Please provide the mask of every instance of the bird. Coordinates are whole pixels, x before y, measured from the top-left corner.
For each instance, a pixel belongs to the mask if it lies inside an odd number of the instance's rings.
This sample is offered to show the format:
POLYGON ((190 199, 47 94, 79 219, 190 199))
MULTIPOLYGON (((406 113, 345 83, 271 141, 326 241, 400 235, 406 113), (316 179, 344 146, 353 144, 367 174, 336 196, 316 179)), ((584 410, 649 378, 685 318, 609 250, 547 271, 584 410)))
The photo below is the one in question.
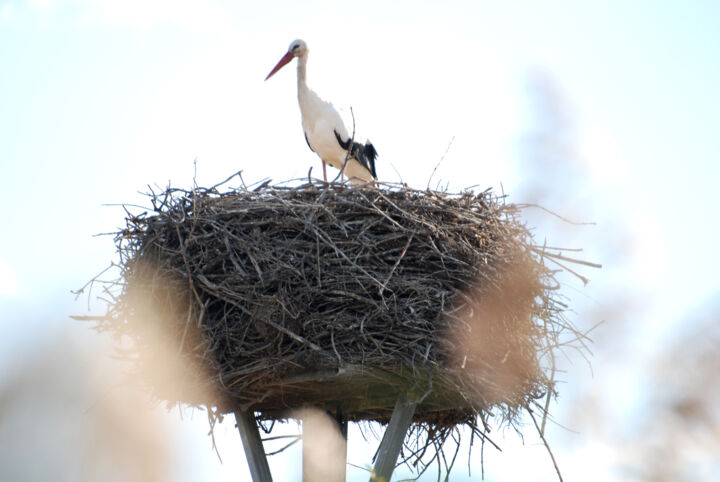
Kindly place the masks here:
POLYGON ((332 103, 326 101, 308 87, 306 77, 307 63, 309 50, 305 41, 298 39, 291 43, 287 52, 267 76, 266 81, 295 58, 298 58, 297 77, 298 99, 305 139, 310 149, 321 158, 323 169, 323 178, 327 183, 326 163, 338 169, 353 183, 368 183, 377 179, 375 164, 377 157, 377 151, 369 141, 365 143, 356 142, 350 135, 342 119, 332 103))

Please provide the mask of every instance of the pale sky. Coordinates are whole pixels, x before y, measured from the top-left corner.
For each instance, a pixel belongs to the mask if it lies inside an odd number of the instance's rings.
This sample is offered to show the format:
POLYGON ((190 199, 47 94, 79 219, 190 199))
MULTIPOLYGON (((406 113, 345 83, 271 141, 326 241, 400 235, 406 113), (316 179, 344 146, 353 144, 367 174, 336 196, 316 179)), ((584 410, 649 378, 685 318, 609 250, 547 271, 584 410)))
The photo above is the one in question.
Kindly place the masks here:
MULTIPOLYGON (((0 0, 0 201, 5 210, 0 249, 0 361, 12 365, 32 356, 37 337, 72 334, 92 344, 95 336, 66 318, 86 309, 86 298, 75 302, 71 293, 115 259, 112 237, 93 237, 123 227, 123 210, 106 204, 141 203, 145 185, 190 187, 197 158, 197 183, 211 185, 242 169, 248 183, 268 177, 278 182, 321 172, 320 160, 305 145, 296 98, 294 62, 265 83, 263 79, 296 37, 309 44, 308 81, 319 94, 341 108, 346 119, 352 106, 359 136, 370 139, 379 151, 378 178, 424 188, 435 166, 448 150, 433 179, 455 191, 474 184, 511 193, 523 175, 517 169, 518 144, 528 123, 527 77, 536 70, 552 75, 571 104, 580 154, 593 178, 592 208, 601 231, 606 218, 619 218, 632 235, 633 255, 626 266, 608 266, 578 295, 582 303, 603 305, 602 288, 620 282, 635 285, 647 301, 633 336, 657 351, 681 316, 718 293, 719 257, 711 256, 720 234, 715 220, 720 144, 720 4, 712 1, 498 2, 366 1, 277 2, 44 0, 24 1, 0 0)), ((218 429, 223 465, 213 455, 203 414, 184 422, 171 412, 183 465, 182 480, 236 480, 246 470, 232 422, 218 429)), ((530 430, 524 448, 510 430, 503 441, 509 448, 504 455, 486 454, 487 480, 515 480, 530 473, 539 480, 554 480, 552 466, 530 430)), ((570 448, 561 429, 556 430, 562 467, 569 480, 607 480, 609 464, 591 462, 609 448, 591 439, 570 448)), ((298 451, 271 461, 271 467, 287 474, 277 480, 294 480, 298 451)), ((351 432, 352 454, 373 454, 374 446, 351 432)), ((582 244, 593 255, 593 231, 587 231, 582 244)), ((456 467, 457 478, 466 475, 466 460, 456 467)), ((555 410, 564 413, 562 396, 555 410)))

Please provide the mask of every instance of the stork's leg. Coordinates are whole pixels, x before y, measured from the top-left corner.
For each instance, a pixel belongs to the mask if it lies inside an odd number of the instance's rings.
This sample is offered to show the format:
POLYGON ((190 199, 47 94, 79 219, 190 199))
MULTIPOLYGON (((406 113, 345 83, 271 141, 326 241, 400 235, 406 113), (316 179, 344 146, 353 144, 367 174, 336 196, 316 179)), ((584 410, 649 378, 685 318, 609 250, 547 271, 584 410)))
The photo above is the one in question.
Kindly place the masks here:
POLYGON ((326 167, 326 163, 323 159, 322 162, 323 172, 324 182, 327 182, 326 167))

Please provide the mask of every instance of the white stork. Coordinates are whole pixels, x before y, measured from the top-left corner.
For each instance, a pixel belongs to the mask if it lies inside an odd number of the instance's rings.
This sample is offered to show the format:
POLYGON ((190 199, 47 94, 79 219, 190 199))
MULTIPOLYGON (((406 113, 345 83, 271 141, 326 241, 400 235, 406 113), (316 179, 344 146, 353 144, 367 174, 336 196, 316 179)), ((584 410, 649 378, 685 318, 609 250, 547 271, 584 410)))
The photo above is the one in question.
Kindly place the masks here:
POLYGON ((332 104, 322 99, 312 90, 308 86, 306 80, 306 72, 307 60, 309 51, 305 42, 299 39, 292 42, 287 52, 264 80, 268 79, 294 58, 298 58, 297 76, 298 90, 298 100, 301 113, 302 123, 307 145, 322 159, 324 180, 327 181, 326 168, 327 163, 340 170, 353 182, 358 183, 369 182, 376 178, 375 163, 377 152, 371 143, 362 144, 352 140, 339 114, 332 104), (347 158, 347 166, 342 170, 347 158))

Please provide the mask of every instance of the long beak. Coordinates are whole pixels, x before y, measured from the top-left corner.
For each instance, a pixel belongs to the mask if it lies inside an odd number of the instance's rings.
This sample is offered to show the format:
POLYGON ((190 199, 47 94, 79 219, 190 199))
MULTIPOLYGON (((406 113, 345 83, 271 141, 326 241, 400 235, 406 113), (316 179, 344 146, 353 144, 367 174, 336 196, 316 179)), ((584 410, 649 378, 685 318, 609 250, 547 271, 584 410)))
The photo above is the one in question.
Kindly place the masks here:
POLYGON ((290 62, 294 57, 294 54, 291 52, 287 52, 280 60, 277 64, 268 75, 265 80, 267 80, 272 76, 284 66, 290 62))

